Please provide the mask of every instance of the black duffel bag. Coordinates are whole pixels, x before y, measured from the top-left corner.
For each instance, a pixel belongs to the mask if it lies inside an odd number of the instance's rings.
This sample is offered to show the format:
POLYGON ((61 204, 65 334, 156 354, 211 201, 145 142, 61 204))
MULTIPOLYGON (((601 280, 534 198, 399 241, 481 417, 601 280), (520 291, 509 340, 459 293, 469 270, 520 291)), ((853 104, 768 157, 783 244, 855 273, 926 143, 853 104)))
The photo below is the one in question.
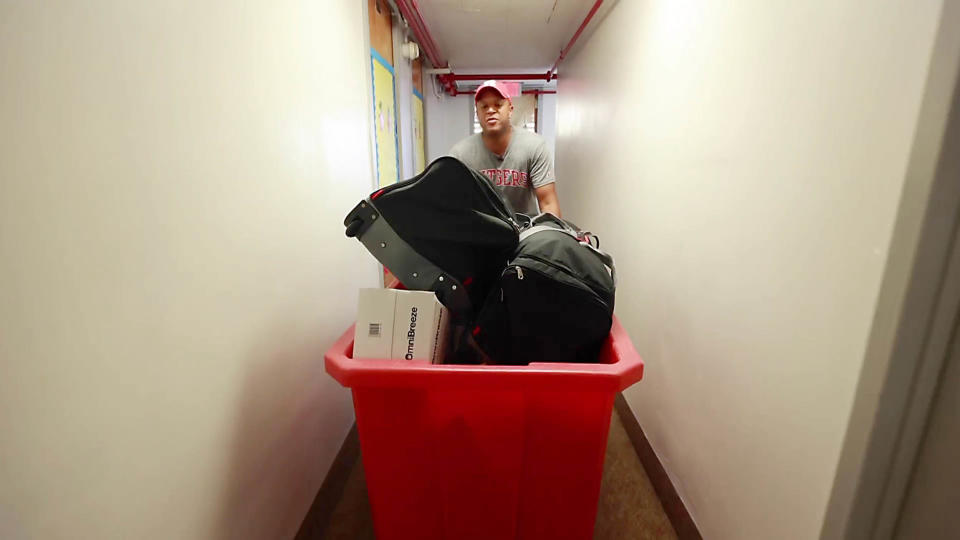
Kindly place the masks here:
POLYGON ((478 316, 473 332, 477 342, 491 363, 521 365, 533 362, 596 362, 601 348, 611 329, 615 295, 616 276, 613 258, 600 251, 598 238, 549 213, 534 217, 516 215, 521 228, 519 244, 498 282, 491 290, 478 316))

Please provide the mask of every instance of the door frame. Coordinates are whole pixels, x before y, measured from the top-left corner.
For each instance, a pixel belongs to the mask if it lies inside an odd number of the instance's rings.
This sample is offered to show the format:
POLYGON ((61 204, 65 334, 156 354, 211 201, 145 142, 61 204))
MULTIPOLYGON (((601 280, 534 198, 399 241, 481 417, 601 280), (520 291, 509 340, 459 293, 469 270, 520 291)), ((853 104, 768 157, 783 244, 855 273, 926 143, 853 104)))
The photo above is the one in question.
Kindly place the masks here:
POLYGON ((957 236, 960 223, 960 39, 960 2, 946 0, 942 9, 891 246, 851 414, 821 534, 821 539, 887 539, 893 535, 922 438, 960 305, 960 243, 957 236))

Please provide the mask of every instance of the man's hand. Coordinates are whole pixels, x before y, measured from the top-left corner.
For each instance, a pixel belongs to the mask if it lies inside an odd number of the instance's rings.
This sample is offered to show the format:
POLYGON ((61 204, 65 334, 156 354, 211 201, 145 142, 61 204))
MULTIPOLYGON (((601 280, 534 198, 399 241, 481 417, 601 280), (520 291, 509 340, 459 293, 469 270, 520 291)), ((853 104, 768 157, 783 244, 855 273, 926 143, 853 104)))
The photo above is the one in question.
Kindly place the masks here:
POLYGON ((539 203, 539 208, 542 213, 550 213, 559 218, 562 218, 556 190, 555 183, 551 183, 535 189, 535 193, 539 203))

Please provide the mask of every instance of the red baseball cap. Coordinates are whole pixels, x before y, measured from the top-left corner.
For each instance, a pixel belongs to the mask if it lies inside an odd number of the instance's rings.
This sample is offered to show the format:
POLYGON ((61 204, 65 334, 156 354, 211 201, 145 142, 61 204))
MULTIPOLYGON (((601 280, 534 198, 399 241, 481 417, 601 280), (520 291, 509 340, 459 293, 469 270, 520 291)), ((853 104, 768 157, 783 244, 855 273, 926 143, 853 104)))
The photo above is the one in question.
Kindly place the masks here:
POLYGON ((504 98, 512 101, 512 97, 507 85, 501 81, 495 80, 486 80, 477 89, 475 93, 475 102, 479 97, 480 93, 484 90, 489 88, 494 90, 504 98))

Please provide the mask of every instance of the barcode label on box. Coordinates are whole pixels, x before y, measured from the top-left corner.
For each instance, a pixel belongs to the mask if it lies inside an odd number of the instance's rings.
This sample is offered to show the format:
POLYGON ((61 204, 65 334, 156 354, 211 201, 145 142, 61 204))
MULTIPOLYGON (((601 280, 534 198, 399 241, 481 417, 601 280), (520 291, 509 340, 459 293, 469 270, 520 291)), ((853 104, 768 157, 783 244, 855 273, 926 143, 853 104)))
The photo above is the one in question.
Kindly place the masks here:
POLYGON ((368 337, 380 337, 381 333, 382 323, 370 323, 369 328, 368 337))

